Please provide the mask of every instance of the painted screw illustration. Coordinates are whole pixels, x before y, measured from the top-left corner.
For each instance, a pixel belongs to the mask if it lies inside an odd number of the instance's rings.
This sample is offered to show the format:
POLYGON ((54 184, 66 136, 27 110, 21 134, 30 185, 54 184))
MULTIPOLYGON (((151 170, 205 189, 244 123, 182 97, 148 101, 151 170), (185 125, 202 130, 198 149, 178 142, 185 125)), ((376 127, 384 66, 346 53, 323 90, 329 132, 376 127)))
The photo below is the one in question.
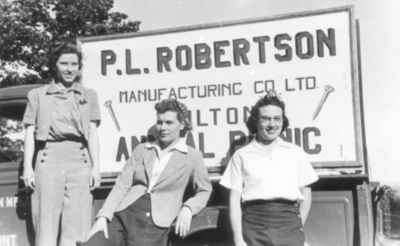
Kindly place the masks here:
POLYGON ((107 100, 104 104, 104 105, 107 109, 107 110, 109 113, 114 123, 117 130, 118 131, 122 130, 120 129, 120 125, 117 118, 112 106, 112 102, 111 100, 107 100))
POLYGON ((312 119, 315 120, 319 114, 329 95, 331 93, 334 91, 334 87, 330 85, 325 85, 324 87, 324 91, 318 104, 316 109, 315 110, 313 114, 312 119))

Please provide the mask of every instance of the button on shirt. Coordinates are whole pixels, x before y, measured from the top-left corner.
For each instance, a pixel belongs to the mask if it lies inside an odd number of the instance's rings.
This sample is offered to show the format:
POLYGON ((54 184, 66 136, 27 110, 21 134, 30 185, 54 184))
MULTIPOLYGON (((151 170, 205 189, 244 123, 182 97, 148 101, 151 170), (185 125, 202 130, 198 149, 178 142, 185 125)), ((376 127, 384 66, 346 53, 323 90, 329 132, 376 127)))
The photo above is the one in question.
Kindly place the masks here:
POLYGON ((263 199, 268 200, 275 199, 302 200, 304 199, 299 189, 308 185, 318 180, 318 176, 309 162, 305 153, 297 146, 286 142, 278 138, 273 146, 265 146, 254 140, 234 153, 220 181, 220 184, 230 189, 236 190, 241 193, 242 201, 248 201, 258 199, 263 199))
POLYGON ((187 146, 184 139, 179 139, 176 143, 171 146, 167 147, 166 149, 162 150, 157 142, 151 143, 149 143, 145 146, 148 148, 154 148, 156 152, 156 157, 152 166, 151 176, 149 181, 148 192, 151 192, 151 190, 154 186, 162 173, 171 157, 174 152, 175 151, 179 151, 185 153, 188 151, 187 146))
POLYGON ((65 140, 83 137, 81 121, 79 110, 75 98, 75 93, 83 93, 73 84, 70 89, 63 88, 57 85, 58 84, 53 84, 51 88, 49 89, 49 93, 54 97, 53 101, 55 105, 54 109, 51 113, 51 119, 49 135, 48 140, 54 140, 58 141, 65 140))
POLYGON ((76 82, 69 88, 65 90, 59 88, 59 87, 53 80, 50 84, 39 87, 32 90, 27 94, 28 100, 23 119, 23 123, 26 125, 35 125, 35 139, 40 141, 55 140, 63 140, 55 137, 60 132, 64 135, 64 129, 69 132, 71 126, 75 128, 72 135, 78 134, 79 137, 83 134, 85 139, 88 140, 90 128, 90 122, 96 123, 98 126, 100 122, 100 111, 97 94, 94 90, 84 87, 80 82, 76 82), (54 124, 54 115, 51 113, 55 111, 59 111, 58 116, 62 118, 65 117, 67 127, 61 127, 60 131, 56 130, 54 124), (64 111, 58 108, 55 101, 65 102, 67 104, 66 108, 73 108, 71 113, 76 115, 74 116, 66 116, 64 111), (59 91, 64 91, 71 96, 71 100, 59 100, 59 91), (53 136, 49 136, 50 134, 51 127, 53 127, 53 136))

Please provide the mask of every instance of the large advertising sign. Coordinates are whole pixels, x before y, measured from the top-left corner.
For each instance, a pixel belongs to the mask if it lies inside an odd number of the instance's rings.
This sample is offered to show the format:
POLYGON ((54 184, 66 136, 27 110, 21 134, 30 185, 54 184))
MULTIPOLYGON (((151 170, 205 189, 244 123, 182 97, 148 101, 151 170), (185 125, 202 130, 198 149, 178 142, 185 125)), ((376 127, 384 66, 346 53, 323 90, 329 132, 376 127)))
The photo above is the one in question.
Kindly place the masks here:
POLYGON ((189 108, 194 129, 190 136, 201 151, 208 166, 219 166, 225 162, 232 142, 249 134, 245 125, 251 106, 270 89, 276 91, 285 102, 290 125, 283 138, 302 147, 316 167, 360 166, 362 162, 359 98, 354 53, 352 8, 346 7, 335 9, 229 23, 204 25, 157 31, 79 39, 84 56, 83 82, 86 86, 96 89, 101 104, 102 122, 99 130, 101 150, 101 172, 115 172, 120 170, 131 150, 147 133, 156 120, 154 105, 159 100, 172 97, 184 102, 189 108))

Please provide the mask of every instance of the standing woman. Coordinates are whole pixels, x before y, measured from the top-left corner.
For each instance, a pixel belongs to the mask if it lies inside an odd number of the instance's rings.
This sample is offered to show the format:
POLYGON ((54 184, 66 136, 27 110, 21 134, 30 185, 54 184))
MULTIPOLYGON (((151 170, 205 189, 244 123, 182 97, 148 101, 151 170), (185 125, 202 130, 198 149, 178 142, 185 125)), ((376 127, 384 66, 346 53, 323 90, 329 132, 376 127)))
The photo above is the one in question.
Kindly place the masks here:
POLYGON ((305 241, 303 226, 306 220, 311 204, 311 191, 308 186, 318 179, 317 175, 307 160, 304 152, 297 146, 282 140, 279 136, 287 127, 289 123, 285 113, 285 104, 274 93, 270 93, 258 100, 251 110, 251 114, 246 124, 251 134, 255 135, 254 139, 247 145, 235 152, 230 161, 220 183, 230 190, 230 217, 233 234, 233 239, 236 246, 303 246, 305 241))
POLYGON ((28 93, 28 102, 23 120, 25 127, 25 144, 23 180, 26 186, 33 189, 32 200, 32 213, 35 232, 35 246, 73 246, 76 241, 84 239, 90 228, 92 210, 92 200, 91 189, 95 189, 99 184, 100 180, 99 169, 99 152, 97 128, 100 122, 99 106, 96 91, 83 87, 80 81, 80 70, 82 66, 82 57, 76 46, 70 43, 65 43, 53 50, 50 59, 50 67, 53 77, 50 84, 34 89, 28 93), (31 163, 35 163, 34 168, 31 163))

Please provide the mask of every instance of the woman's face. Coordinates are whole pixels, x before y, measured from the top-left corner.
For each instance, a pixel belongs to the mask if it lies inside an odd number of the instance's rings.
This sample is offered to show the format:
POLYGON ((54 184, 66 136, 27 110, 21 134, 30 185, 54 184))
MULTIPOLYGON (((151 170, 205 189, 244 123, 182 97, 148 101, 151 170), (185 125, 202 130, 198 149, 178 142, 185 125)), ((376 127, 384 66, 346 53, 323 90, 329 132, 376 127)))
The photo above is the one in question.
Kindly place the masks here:
POLYGON ((260 141, 264 142, 269 143, 273 141, 278 138, 282 130, 283 124, 283 113, 281 108, 277 106, 273 105, 268 105, 259 108, 259 115, 257 125, 257 137, 260 141))
POLYGON ((75 82, 78 77, 80 72, 79 65, 79 59, 77 54, 73 53, 66 53, 61 55, 58 59, 56 63, 57 75, 58 80, 62 82, 67 84, 75 82))
POLYGON ((165 147, 179 139, 180 135, 180 131, 184 129, 184 125, 179 121, 177 116, 177 112, 171 111, 165 111, 167 112, 157 114, 157 120, 156 127, 159 141, 165 146, 165 147))

